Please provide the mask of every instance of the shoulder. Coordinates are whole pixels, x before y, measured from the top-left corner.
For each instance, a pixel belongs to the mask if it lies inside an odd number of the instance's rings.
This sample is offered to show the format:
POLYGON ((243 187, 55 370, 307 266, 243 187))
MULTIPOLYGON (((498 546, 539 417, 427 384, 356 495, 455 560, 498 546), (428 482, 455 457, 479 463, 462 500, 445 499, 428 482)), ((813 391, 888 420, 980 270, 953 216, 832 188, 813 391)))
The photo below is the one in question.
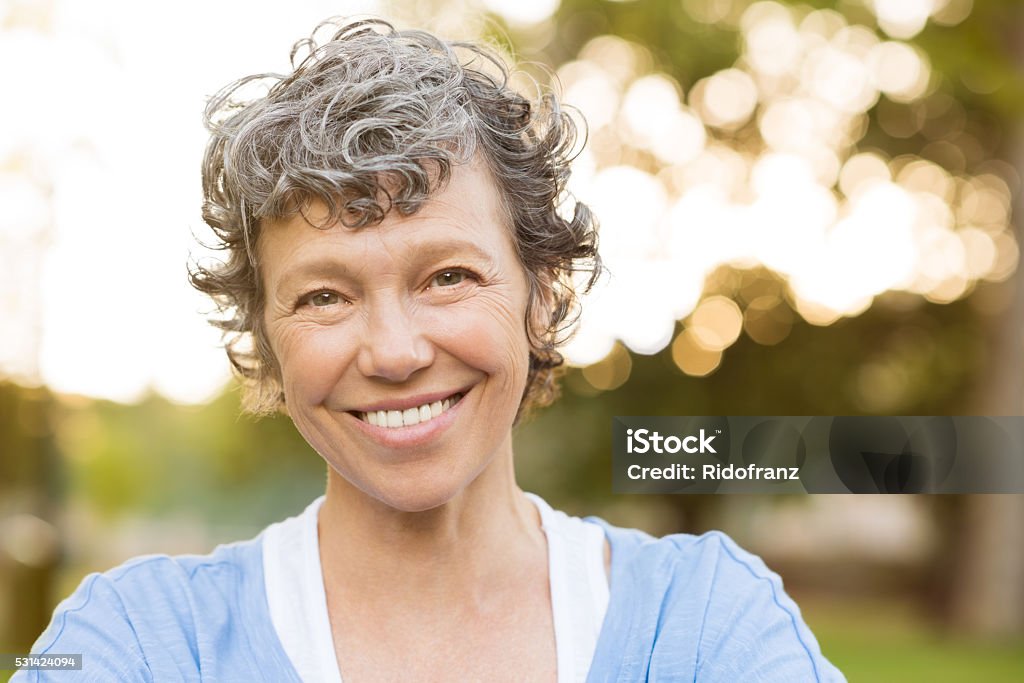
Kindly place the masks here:
POLYGON ((174 555, 156 554, 137 557, 105 572, 95 575, 124 588, 163 586, 167 587, 198 586, 226 581, 257 569, 253 562, 258 559, 262 536, 250 540, 217 546, 211 553, 203 555, 174 555))
POLYGON ((248 541, 220 546, 208 555, 153 555, 136 558, 106 572, 90 574, 54 611, 52 621, 33 646, 33 653, 78 652, 85 654, 82 680, 115 679, 129 681, 160 679, 162 673, 208 672, 219 667, 214 647, 222 649, 227 662, 251 649, 250 641, 268 637, 260 632, 259 623, 266 623, 260 544, 260 537, 248 541), (237 627, 245 623, 248 633, 237 627))
POLYGON ((752 582, 770 591, 781 587, 781 579, 765 565, 761 558, 745 550, 724 532, 712 531, 700 535, 674 534, 658 538, 634 529, 623 529, 603 523, 612 551, 613 571, 616 566, 625 571, 647 572, 656 569, 664 576, 691 583, 704 577, 711 579, 729 579, 741 582, 752 582))
POLYGON ((798 614, 799 610, 784 592, 780 577, 769 569, 759 557, 743 549, 727 535, 716 530, 699 535, 675 534, 657 538, 638 530, 618 528, 596 519, 603 526, 612 549, 612 590, 626 590, 642 587, 642 594, 634 597, 665 601, 665 594, 676 585, 685 585, 690 600, 703 600, 716 605, 731 599, 763 593, 781 612, 798 614))
POLYGON ((782 580, 759 557, 743 549, 724 533, 713 531, 701 535, 677 534, 656 538, 637 530, 621 529, 595 519, 604 527, 612 549, 611 601, 608 620, 618 622, 618 626, 605 626, 616 633, 608 638, 628 644, 622 654, 629 662, 640 657, 649 671, 658 671, 666 679, 680 676, 699 681, 759 680, 764 681, 843 681, 842 675, 825 659, 814 636, 805 623, 796 603, 785 593, 782 580))
POLYGON ((260 538, 218 547, 208 555, 151 555, 135 558, 108 571, 87 576, 73 594, 59 605, 55 613, 65 618, 70 614, 98 609, 102 609, 124 614, 136 621, 148 621, 155 615, 163 622, 185 620, 197 611, 211 611, 230 608, 230 602, 242 595, 261 571, 259 548, 260 538))

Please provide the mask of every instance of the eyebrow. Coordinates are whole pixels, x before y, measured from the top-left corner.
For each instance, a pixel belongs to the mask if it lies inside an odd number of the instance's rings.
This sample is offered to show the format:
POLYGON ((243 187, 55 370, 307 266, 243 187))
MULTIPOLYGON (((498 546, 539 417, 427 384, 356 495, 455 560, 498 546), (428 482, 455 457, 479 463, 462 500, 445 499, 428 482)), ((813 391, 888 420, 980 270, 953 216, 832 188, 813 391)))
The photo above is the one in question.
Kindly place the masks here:
MULTIPOLYGON (((414 253, 413 262, 417 264, 431 261, 457 257, 468 258, 490 265, 494 263, 494 256, 472 241, 453 238, 440 241, 430 241, 423 244, 417 244, 414 238, 409 246, 414 253)), ((279 278, 278 286, 287 286, 297 279, 323 277, 335 277, 354 278, 353 270, 347 264, 318 252, 317 256, 301 260, 285 269, 279 278)))
POLYGON ((433 241, 420 245, 412 244, 417 254, 417 260, 429 260, 463 255, 466 251, 476 259, 490 263, 493 262, 494 256, 472 241, 454 238, 437 241, 433 241))

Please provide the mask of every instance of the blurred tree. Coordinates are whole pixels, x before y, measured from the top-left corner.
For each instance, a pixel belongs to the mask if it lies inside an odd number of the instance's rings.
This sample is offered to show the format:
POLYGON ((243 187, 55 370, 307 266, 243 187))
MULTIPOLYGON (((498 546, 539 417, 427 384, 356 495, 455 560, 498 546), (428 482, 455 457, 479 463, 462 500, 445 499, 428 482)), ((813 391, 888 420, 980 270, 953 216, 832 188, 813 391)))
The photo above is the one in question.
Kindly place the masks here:
POLYGON ((35 637, 48 623, 53 601, 54 578, 59 559, 58 535, 51 522, 55 517, 60 473, 53 442, 50 416, 53 399, 47 389, 27 388, 0 381, 0 649, 10 652, 26 652, 35 637))
MULTIPOLYGON (((634 356, 626 383, 604 395, 576 369, 568 375, 566 398, 520 432, 523 484, 553 494, 563 486, 570 500, 599 499, 608 504, 610 460, 607 433, 590 434, 594 424, 607 425, 614 414, 1020 414, 1024 405, 1024 297, 1019 273, 1006 280, 980 284, 961 301, 948 305, 930 304, 915 296, 893 293, 878 297, 867 311, 820 328, 797 319, 787 338, 768 347, 743 338, 726 352, 717 370, 700 380, 682 375, 667 349, 652 357, 634 356), (540 464, 557 457, 558 470, 540 464)), ((906 41, 922 50, 932 67, 931 95, 919 100, 902 101, 883 97, 869 109, 857 149, 881 151, 890 160, 905 154, 919 155, 953 172, 998 172, 1018 192, 1024 141, 1017 123, 1024 112, 1024 6, 1013 0, 952 0, 937 4, 935 17, 906 41)), ((672 3, 565 0, 544 29, 507 27, 493 34, 509 37, 524 58, 558 66, 577 59, 589 41, 603 35, 616 35, 642 47, 651 61, 640 70, 666 73, 688 93, 701 79, 734 65, 742 45, 740 19, 753 3, 740 0, 684 0, 672 3)), ((1024 496, 948 497, 933 501, 947 537, 940 561, 941 600, 950 625, 977 634, 1006 634, 1024 630, 1024 496)), ((788 4, 804 17, 813 7, 833 10, 842 24, 860 24, 886 38, 882 3, 818 1, 788 4)), ((645 504, 675 507, 683 529, 700 530, 714 524, 716 497, 680 496, 645 504)), ((724 268, 707 279, 703 297, 720 294, 742 302, 743 279, 752 273, 724 268)), ((622 161, 657 173, 659 165, 648 156, 622 151, 622 161)), ((729 137, 737 146, 751 143, 743 128, 729 137)))

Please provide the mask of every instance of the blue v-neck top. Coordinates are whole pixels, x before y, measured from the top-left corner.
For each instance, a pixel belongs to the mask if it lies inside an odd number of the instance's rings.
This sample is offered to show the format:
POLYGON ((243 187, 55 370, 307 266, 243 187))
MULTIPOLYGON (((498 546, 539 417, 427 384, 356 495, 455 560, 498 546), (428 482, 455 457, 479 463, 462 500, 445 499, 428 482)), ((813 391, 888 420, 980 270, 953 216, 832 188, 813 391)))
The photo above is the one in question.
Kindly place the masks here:
MULTIPOLYGON (((587 680, 591 682, 688 681, 699 683, 846 681, 840 672, 826 660, 794 602, 784 592, 781 580, 758 559, 717 531, 698 536, 679 534, 656 539, 640 531, 614 527, 599 519, 588 518, 604 526, 611 548, 610 601, 587 680)), ((83 654, 82 671, 18 671, 12 679, 14 683, 29 681, 246 681, 301 682, 276 636, 267 606, 261 547, 262 535, 251 540, 222 546, 205 556, 150 556, 139 558, 101 574, 91 574, 55 611, 52 622, 33 646, 33 654, 83 654)))

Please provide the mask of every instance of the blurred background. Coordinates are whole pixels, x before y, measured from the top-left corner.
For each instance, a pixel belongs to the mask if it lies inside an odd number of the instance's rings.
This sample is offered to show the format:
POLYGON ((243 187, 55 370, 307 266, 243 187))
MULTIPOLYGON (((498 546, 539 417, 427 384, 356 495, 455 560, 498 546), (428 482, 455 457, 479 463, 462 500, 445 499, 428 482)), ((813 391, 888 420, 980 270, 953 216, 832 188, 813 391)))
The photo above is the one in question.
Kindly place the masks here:
POLYGON ((0 652, 27 652, 57 603, 87 575, 146 552, 207 552, 217 543, 253 537, 264 525, 298 512, 324 489, 324 466, 285 419, 244 418, 216 333, 203 322, 211 307, 186 285, 186 262, 204 257, 198 167, 205 136, 199 119, 206 98, 239 75, 287 70, 289 46, 329 15, 371 13, 454 37, 485 37, 524 61, 522 83, 550 83, 589 123, 589 137, 575 164, 572 192, 598 212, 609 276, 587 297, 559 402, 517 429, 519 483, 573 514, 594 514, 655 533, 723 529, 781 573, 828 657, 854 681, 1024 681, 1024 496, 613 496, 610 492, 610 422, 612 415, 893 415, 1020 414, 1024 408, 1024 296, 1017 224, 1024 153, 1024 5, 1016 0, 852 0, 793 2, 730 0, 436 0, 411 7, 384 2, 292 2, 183 0, 161 9, 126 0, 0 0, 0 365, 0 652))

